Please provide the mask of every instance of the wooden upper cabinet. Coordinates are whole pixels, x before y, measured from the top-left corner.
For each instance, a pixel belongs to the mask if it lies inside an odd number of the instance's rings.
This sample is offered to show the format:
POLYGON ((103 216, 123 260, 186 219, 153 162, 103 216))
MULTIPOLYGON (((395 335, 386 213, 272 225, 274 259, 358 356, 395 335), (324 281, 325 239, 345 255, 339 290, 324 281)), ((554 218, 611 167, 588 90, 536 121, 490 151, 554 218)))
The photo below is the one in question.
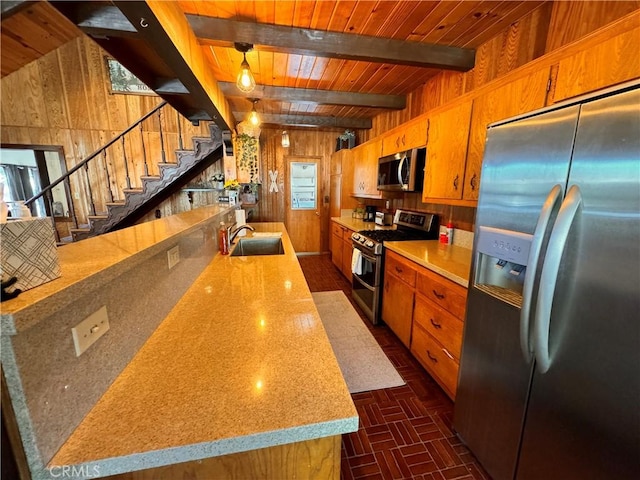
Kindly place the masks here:
POLYGON ((353 196, 352 198, 354 179, 354 157, 355 159, 354 149, 345 149, 338 152, 342 152, 341 157, 341 194, 340 209, 349 209, 357 207, 358 202, 353 196))
POLYGON ((555 90, 553 94, 553 103, 569 98, 640 77, 640 26, 608 40, 559 61, 555 90))
POLYGON ((360 196, 381 198, 381 194, 377 189, 377 174, 378 160, 381 155, 381 140, 377 138, 364 143, 353 149, 354 154, 354 164, 353 193, 360 196))
POLYGON ((426 203, 433 199, 444 199, 461 200, 463 196, 463 190, 469 131, 471 118, 472 102, 468 101, 429 117, 428 132, 427 153, 422 200, 426 203))
POLYGON ((549 73, 549 68, 545 68, 476 97, 473 102, 473 111, 471 119, 471 126, 463 191, 463 200, 477 201, 480 182, 481 167, 486 137, 487 126, 494 122, 541 108, 545 106, 549 73))
POLYGON ((382 149, 381 156, 391 155, 412 148, 426 145, 427 135, 427 118, 422 116, 405 123, 400 127, 395 128, 391 132, 386 133, 382 141, 382 149))

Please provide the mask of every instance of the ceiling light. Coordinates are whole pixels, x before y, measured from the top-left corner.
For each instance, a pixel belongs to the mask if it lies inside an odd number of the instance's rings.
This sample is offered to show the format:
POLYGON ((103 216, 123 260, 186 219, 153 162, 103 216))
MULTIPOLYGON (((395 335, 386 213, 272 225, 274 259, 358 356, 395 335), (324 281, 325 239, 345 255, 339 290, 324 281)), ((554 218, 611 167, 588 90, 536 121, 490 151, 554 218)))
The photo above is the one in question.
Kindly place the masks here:
POLYGON ((256 99, 252 99, 253 105, 252 110, 249 115, 248 119, 250 124, 256 127, 260 125, 260 119, 256 110, 256 103, 260 100, 256 99))
POLYGON ((281 143, 282 147, 287 148, 291 145, 290 144, 289 136, 286 130, 282 132, 282 136, 281 143))
POLYGON ((243 60, 241 64, 241 69, 237 77, 236 85, 239 90, 245 93, 248 93, 254 90, 256 83, 246 58, 246 53, 253 49, 253 45, 245 43, 235 43, 234 45, 237 50, 243 53, 243 60))

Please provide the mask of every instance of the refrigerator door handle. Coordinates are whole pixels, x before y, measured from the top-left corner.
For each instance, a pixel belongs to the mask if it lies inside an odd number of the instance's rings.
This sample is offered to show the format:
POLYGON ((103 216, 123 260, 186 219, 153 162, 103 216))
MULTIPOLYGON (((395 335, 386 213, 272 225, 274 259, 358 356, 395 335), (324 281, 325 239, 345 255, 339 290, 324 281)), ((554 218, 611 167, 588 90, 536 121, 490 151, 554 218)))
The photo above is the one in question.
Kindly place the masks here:
POLYGON ((520 343, 523 356, 527 363, 531 362, 533 350, 530 338, 530 324, 532 295, 542 243, 544 239, 548 224, 553 212, 558 208, 562 198, 562 186, 558 183, 550 191, 543 205, 534 231, 524 280, 522 298, 522 304, 520 316, 520 343))
POLYGON ((581 191, 577 185, 573 185, 569 190, 561 207, 550 237, 541 273, 539 294, 537 300, 534 328, 534 347, 539 373, 546 373, 550 368, 552 360, 549 350, 549 330, 552 305, 560 263, 562 258, 568 235, 582 201, 581 191))

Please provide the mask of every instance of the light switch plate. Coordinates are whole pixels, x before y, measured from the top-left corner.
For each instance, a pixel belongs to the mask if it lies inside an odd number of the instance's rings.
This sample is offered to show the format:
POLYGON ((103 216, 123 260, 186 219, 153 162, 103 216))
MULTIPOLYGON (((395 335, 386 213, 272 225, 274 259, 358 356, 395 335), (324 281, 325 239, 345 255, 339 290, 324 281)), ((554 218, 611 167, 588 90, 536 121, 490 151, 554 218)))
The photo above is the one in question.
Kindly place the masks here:
POLYGON ((176 246, 167 251, 168 259, 168 268, 170 269, 174 267, 180 260, 180 256, 179 247, 177 244, 176 246))
POLYGON ((72 332, 76 354, 76 356, 80 356, 85 351, 103 335, 109 330, 109 324, 106 306, 103 306, 84 320, 72 328, 72 332))

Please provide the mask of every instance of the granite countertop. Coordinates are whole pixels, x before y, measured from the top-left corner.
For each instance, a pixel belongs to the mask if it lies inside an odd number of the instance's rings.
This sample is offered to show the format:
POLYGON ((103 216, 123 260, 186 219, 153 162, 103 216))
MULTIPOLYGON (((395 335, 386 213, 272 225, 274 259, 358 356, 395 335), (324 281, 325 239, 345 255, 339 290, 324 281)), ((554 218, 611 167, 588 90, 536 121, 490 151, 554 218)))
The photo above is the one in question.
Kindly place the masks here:
POLYGON ((440 244, 438 240, 419 240, 417 241, 396 241, 384 242, 385 247, 445 277, 468 289, 470 270, 473 250, 455 245, 440 244))
POLYGON ((127 228, 66 245, 57 249, 61 268, 61 277, 21 293, 17 298, 2 303, 1 323, 0 333, 12 335, 31 326, 46 313, 60 308, 87 292, 118 276, 124 271, 149 258, 166 247, 175 236, 195 229, 215 215, 228 211, 232 211, 235 207, 216 205, 197 209, 151 222, 147 222, 127 228))
POLYGON ((100 466, 101 476, 114 474, 356 431, 358 427, 358 416, 334 355, 287 233, 281 223, 254 223, 257 232, 282 232, 285 255, 241 257, 216 256, 52 459, 49 466, 73 465, 100 466))

